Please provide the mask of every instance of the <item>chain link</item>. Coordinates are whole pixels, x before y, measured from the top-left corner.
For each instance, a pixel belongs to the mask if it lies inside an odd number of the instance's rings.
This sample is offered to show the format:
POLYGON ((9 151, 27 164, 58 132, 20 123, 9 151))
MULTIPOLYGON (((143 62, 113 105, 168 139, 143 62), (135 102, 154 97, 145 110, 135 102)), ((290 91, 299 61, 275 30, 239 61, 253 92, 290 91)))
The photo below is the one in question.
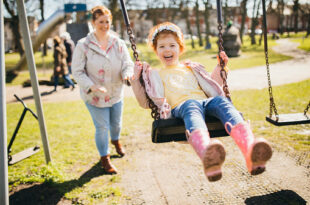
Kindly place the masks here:
POLYGON ((137 50, 136 45, 134 38, 133 32, 130 26, 127 26, 127 33, 129 37, 129 40, 131 44, 131 47, 133 51, 133 55, 136 61, 139 61, 139 58, 137 50))
POLYGON ((219 38, 218 42, 219 48, 219 55, 221 70, 220 74, 223 81, 223 90, 225 94, 225 95, 231 102, 231 96, 227 83, 227 73, 224 68, 225 68, 225 64, 224 60, 220 57, 220 52, 223 51, 224 51, 223 44, 222 24, 221 22, 220 22, 218 26, 219 35, 218 33, 219 38))
MULTIPOLYGON (((127 26, 127 33, 129 37, 129 40, 131 44, 131 47, 133 51, 133 55, 136 61, 139 61, 139 56, 137 50, 136 44, 134 38, 133 32, 130 26, 127 26)), ((153 119, 158 120, 160 118, 160 114, 159 113, 158 108, 155 104, 150 98, 147 93, 145 93, 147 98, 148 103, 151 110, 151 115, 153 119)), ((141 73, 140 79, 139 79, 142 86, 145 87, 145 84, 141 73)))

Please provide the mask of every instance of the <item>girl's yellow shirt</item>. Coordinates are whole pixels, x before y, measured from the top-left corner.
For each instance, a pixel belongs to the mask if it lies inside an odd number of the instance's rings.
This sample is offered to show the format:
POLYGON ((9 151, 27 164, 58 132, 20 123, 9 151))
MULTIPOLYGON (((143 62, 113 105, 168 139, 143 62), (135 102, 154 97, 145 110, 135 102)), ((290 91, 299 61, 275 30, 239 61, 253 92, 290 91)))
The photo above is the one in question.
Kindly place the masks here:
POLYGON ((172 109, 179 105, 181 103, 187 100, 192 99, 199 100, 206 99, 207 97, 200 87, 196 78, 190 68, 187 68, 184 64, 180 64, 175 66, 169 66, 164 68, 159 71, 159 74, 163 82, 165 95, 167 102, 171 105, 172 109))

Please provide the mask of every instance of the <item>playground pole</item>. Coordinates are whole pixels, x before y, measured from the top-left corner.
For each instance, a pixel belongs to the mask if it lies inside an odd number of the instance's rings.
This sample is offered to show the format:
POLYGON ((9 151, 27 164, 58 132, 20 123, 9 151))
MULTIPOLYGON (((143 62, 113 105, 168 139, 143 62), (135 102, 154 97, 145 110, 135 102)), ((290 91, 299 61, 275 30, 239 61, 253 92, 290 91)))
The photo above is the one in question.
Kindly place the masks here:
POLYGON ((37 113, 40 129, 42 142, 43 144, 45 156, 46 163, 50 163, 51 159, 48 140, 45 123, 40 94, 36 70, 36 67, 34 59, 32 44, 29 30, 27 17, 25 9, 24 0, 17 0, 17 4, 18 12, 19 19, 24 43, 26 56, 28 68, 30 73, 31 83, 33 91, 35 102, 37 113))
POLYGON ((0 198, 0 204, 7 205, 9 204, 8 189, 8 168, 7 147, 7 143, 6 110, 6 102, 5 79, 5 74, 4 43, 4 29, 3 6, 3 1, 1 1, 0 4, 0 53, 1 57, 0 62, 0 94, 1 98, 0 103, 0 113, 2 113, 0 119, 0 139, 1 137, 0 144, 0 198))

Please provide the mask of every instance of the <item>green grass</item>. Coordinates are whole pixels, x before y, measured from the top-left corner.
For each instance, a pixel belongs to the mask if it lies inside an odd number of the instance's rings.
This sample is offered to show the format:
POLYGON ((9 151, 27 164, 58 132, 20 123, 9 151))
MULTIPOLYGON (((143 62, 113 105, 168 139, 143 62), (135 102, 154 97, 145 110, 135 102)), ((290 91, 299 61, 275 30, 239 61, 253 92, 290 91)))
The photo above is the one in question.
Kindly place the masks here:
POLYGON ((302 37, 300 38, 295 38, 291 40, 294 42, 300 43, 299 44, 298 48, 306 51, 310 52, 310 36, 307 38, 302 37))
MULTIPOLYGON (((79 101, 74 102, 46 103, 43 106, 53 164, 46 165, 39 130, 38 122, 28 113, 25 118, 13 146, 13 154, 27 148, 37 144, 41 146, 39 153, 14 165, 9 167, 9 179, 10 191, 20 184, 40 183, 36 186, 48 187, 55 190, 58 194, 73 203, 94 204, 117 204, 124 196, 119 184, 122 180, 122 174, 113 176, 103 175, 98 163, 99 159, 94 140, 94 127, 89 114, 83 102, 79 101)), ((267 123, 264 119, 269 110, 268 93, 267 89, 259 90, 232 91, 232 99, 238 110, 242 112, 245 118, 251 121, 255 135, 264 137, 271 141, 279 149, 284 151, 291 150, 298 156, 307 153, 309 159, 310 144, 309 125, 304 125, 277 127, 267 123)), ((273 88, 276 103, 279 113, 303 112, 310 96, 310 79, 302 82, 273 88)), ((125 142, 135 137, 132 130, 139 130, 145 133, 150 133, 152 120, 150 116, 150 111, 140 108, 134 98, 125 98, 122 135, 125 142)), ((17 103, 7 105, 8 141, 12 135, 22 111, 22 106, 17 103)), ((126 168, 126 161, 111 159, 117 168, 121 162, 126 168)), ((34 104, 27 104, 31 109, 35 110, 34 104)), ((151 140, 149 135, 145 140, 151 140)), ((113 155, 115 151, 111 149, 113 155)))
MULTIPOLYGON (((54 67, 53 66, 53 52, 52 50, 48 50, 47 57, 46 55, 43 59, 41 52, 36 52, 34 56, 36 64, 37 69, 50 68, 54 67)), ((9 54, 5 54, 5 64, 6 70, 11 70, 18 62, 20 58, 19 54, 17 53, 11 53, 9 54)), ((28 68, 23 68, 26 69, 28 68)))

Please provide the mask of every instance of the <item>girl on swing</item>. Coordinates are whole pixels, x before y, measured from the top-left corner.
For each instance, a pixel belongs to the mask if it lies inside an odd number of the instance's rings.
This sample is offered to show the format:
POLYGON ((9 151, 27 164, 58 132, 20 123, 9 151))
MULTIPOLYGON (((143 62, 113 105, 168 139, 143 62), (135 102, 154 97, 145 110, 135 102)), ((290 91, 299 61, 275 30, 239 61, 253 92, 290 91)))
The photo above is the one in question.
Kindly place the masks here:
MULTIPOLYGON (((255 139, 249 124, 245 122, 240 114, 228 99, 224 95, 222 88, 222 80, 220 76, 221 65, 217 65, 211 75, 205 71, 204 67, 200 64, 189 61, 183 63, 179 62, 179 56, 183 53, 185 45, 183 35, 179 27, 169 21, 155 26, 151 29, 148 37, 149 43, 160 60, 163 68, 159 70, 153 69, 146 63, 136 62, 135 66, 134 75, 131 82, 134 93, 141 107, 146 108, 150 108, 147 95, 158 108, 161 120, 173 117, 183 119, 185 124, 187 140, 202 161, 205 174, 209 181, 215 181, 220 179, 222 175, 221 166, 224 162, 226 153, 222 143, 216 139, 210 139, 207 127, 205 123, 205 115, 214 116, 221 120, 227 131, 234 140, 242 152, 245 158, 248 171, 253 175, 262 173, 265 169, 266 162, 271 158, 272 152, 271 147, 265 139, 261 138, 255 139), (141 85, 139 78, 142 75, 145 86, 141 85)), ((228 60, 226 53, 221 51, 220 56, 224 61, 226 67, 228 60)))

